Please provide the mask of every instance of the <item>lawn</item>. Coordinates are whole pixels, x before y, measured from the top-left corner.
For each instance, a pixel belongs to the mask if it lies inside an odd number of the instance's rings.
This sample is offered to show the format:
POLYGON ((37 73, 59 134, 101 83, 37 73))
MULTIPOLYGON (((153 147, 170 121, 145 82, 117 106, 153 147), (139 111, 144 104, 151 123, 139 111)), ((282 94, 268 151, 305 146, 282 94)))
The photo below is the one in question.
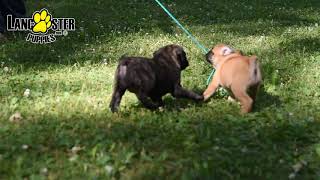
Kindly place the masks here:
POLYGON ((314 0, 253 0, 225 1, 221 0, 209 1, 178 0, 174 1, 165 0, 164 3, 193 34, 207 47, 223 42, 241 50, 247 55, 256 54, 259 58, 262 66, 264 82, 259 94, 254 112, 247 115, 240 115, 238 104, 228 102, 226 94, 222 91, 205 103, 197 103, 187 100, 177 100, 168 95, 164 99, 166 106, 162 110, 152 111, 144 109, 133 94, 127 92, 124 96, 119 114, 112 114, 108 108, 112 92, 113 78, 118 58, 124 54, 136 56, 150 56, 159 47, 173 43, 182 45, 186 50, 190 65, 182 74, 182 85, 201 93, 206 87, 206 80, 211 70, 202 53, 192 42, 168 17, 154 1, 142 0, 127 1, 99 0, 55 0, 51 1, 27 1, 28 15, 42 8, 47 8, 54 17, 74 17, 76 21, 76 31, 62 37, 58 37, 55 43, 43 45, 36 45, 25 41, 25 33, 9 33, 9 41, 0 46, 0 179, 262 179, 320 179, 320 0, 314 0), (21 113, 22 119, 18 122, 9 122, 10 116, 17 112, 21 113), (30 94, 27 98, 24 93, 26 89, 30 89, 30 94))

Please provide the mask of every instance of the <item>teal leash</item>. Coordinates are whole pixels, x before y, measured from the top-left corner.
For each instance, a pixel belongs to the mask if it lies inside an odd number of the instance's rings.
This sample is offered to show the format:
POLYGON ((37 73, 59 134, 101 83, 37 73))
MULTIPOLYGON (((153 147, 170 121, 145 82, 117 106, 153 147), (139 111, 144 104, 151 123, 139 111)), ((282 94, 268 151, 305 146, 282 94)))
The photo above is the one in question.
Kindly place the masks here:
MULTIPOLYGON (((193 36, 173 15, 159 0, 155 0, 158 4, 169 16, 181 29, 185 32, 198 47, 198 48, 202 50, 205 55, 209 50, 206 48, 193 36)), ((209 85, 210 82, 215 72, 215 69, 213 69, 207 80, 206 84, 209 85)))
POLYGON ((208 78, 206 82, 207 87, 209 85, 212 78, 215 72, 215 69, 213 69, 208 78))
POLYGON ((155 0, 159 5, 171 18, 184 32, 188 35, 191 39, 203 52, 205 55, 208 51, 208 49, 203 46, 187 29, 173 16, 170 12, 159 0, 155 0))

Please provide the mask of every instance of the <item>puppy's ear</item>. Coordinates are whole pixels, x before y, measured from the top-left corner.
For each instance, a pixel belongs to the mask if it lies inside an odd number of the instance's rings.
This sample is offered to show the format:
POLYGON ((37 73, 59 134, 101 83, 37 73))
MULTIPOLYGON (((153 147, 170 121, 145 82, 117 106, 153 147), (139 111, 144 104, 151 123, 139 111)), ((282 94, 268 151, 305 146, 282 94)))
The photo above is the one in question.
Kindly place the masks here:
POLYGON ((182 70, 183 70, 187 67, 189 66, 188 60, 187 59, 186 54, 182 48, 179 53, 178 51, 177 54, 177 58, 179 62, 181 69, 182 70))
POLYGON ((159 55, 163 53, 164 49, 164 47, 163 47, 159 49, 153 53, 153 57, 159 56, 159 55))
POLYGON ((232 48, 231 48, 227 46, 223 47, 221 50, 221 54, 224 56, 229 55, 235 52, 234 51, 232 48))

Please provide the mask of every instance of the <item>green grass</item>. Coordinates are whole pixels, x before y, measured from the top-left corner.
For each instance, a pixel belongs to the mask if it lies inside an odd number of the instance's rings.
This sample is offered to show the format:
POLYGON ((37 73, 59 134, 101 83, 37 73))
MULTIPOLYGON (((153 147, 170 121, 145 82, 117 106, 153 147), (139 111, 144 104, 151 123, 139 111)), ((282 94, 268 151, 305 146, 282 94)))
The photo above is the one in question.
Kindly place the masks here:
POLYGON ((108 178, 133 179, 286 179, 293 176, 294 168, 302 166, 295 174, 295 179, 319 179, 320 175, 320 29, 320 4, 318 0, 271 1, 264 0, 228 2, 220 0, 212 1, 164 1, 169 8, 194 35, 207 47, 223 42, 243 51, 247 54, 256 54, 261 61, 264 79, 264 85, 259 94, 254 112, 244 116, 239 114, 239 105, 226 102, 224 94, 219 94, 206 103, 196 103, 186 100, 176 100, 169 96, 164 97, 166 106, 163 110, 152 112, 143 108, 133 94, 126 93, 121 104, 120 114, 111 114, 108 108, 112 91, 113 77, 118 58, 122 55, 149 56, 159 47, 172 43, 179 44, 185 47, 190 64, 187 70, 182 73, 182 82, 185 87, 201 92, 206 88, 205 81, 211 70, 210 66, 205 61, 202 53, 170 20, 152 0, 130 1, 56 0, 35 2, 27 1, 29 15, 35 10, 46 7, 54 17, 75 17, 77 30, 49 45, 34 45, 24 41, 25 34, 19 33, 9 34, 10 41, 0 46, 0 166, 0 179, 104 179, 108 178), (20 123, 11 123, 8 118, 16 112, 20 112, 23 118, 20 123), (31 89, 30 97, 23 97, 24 89, 31 89), (72 147, 82 147, 78 153, 72 153, 72 147), (10 68, 9 72, 4 71, 5 67, 10 68))

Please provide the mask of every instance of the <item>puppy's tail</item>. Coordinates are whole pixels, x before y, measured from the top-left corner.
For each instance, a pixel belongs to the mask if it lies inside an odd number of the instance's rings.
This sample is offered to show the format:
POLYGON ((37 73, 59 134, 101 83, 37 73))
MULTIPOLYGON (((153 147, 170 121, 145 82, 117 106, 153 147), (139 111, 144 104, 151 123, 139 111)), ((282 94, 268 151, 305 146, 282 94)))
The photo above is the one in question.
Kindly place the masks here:
POLYGON ((251 56, 250 58, 249 56, 250 70, 251 84, 257 84, 261 82, 262 78, 260 68, 260 64, 258 60, 257 56, 251 56))
POLYGON ((126 59, 125 57, 121 57, 115 73, 114 85, 112 97, 110 104, 110 106, 109 106, 112 112, 113 112, 117 111, 118 107, 120 104, 121 98, 124 93, 126 90, 126 84, 125 79, 127 72, 127 65, 125 61, 126 59))
POLYGON ((129 62, 129 59, 125 56, 124 55, 119 59, 119 63, 118 66, 116 70, 115 81, 115 87, 116 87, 120 85, 119 83, 124 82, 125 78, 127 74, 127 70, 129 62))

